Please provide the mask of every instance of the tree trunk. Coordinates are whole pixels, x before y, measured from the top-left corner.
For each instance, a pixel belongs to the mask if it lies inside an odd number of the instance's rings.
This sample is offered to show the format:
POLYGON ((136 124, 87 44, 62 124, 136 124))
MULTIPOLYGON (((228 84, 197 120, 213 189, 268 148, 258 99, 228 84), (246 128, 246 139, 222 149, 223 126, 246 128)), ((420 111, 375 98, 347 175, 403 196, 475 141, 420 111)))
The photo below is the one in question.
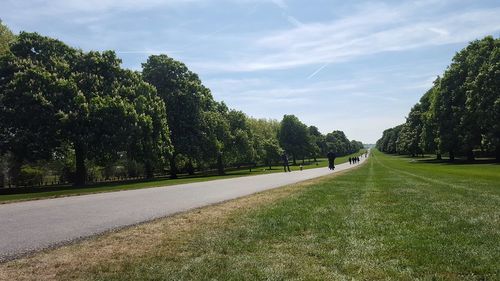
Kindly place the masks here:
POLYGON ((6 163, 5 157, 0 157, 0 188, 3 188, 7 186, 6 181, 7 177, 6 176, 6 171, 5 171, 8 166, 6 163))
POLYGON ((221 152, 219 152, 217 156, 217 163, 218 173, 219 175, 223 175, 225 174, 223 160, 223 156, 221 152))
POLYGON ((152 179, 154 176, 153 166, 151 162, 151 161, 148 160, 144 162, 145 168, 145 175, 147 179, 152 179))
POLYGON ((474 159, 474 154, 472 149, 468 149, 467 152, 467 160, 469 161, 473 161, 474 159))
MULTIPOLYGON (((16 157, 13 157, 11 161, 12 161, 12 163, 8 173, 9 173, 10 181, 12 183, 17 187, 19 187, 19 178, 23 161, 20 159, 16 157)), ((10 183, 9 186, 10 188, 10 183)))
POLYGON ((170 159, 170 178, 172 179, 176 179, 178 178, 177 174, 178 172, 175 159, 176 157, 176 156, 174 153, 170 159))
POLYGON ((436 155, 436 159, 438 160, 442 160, 442 156, 441 153, 437 153, 436 155))
POLYGON ((296 160, 295 154, 292 154, 293 162, 294 165, 297 165, 296 160))
POLYGON ((450 151, 449 154, 449 158, 452 163, 455 159, 455 156, 454 151, 450 151))
POLYGON ((189 159, 189 161, 187 165, 187 170, 189 175, 194 175, 195 173, 194 167, 191 159, 189 159))
POLYGON ((496 162, 500 162, 500 146, 497 146, 496 149, 495 153, 496 155, 496 162))
POLYGON ((75 174, 74 185, 77 186, 85 185, 86 181, 87 174, 85 162, 86 158, 86 153, 87 153, 85 145, 79 142, 78 142, 74 144, 75 151, 76 169, 75 174))

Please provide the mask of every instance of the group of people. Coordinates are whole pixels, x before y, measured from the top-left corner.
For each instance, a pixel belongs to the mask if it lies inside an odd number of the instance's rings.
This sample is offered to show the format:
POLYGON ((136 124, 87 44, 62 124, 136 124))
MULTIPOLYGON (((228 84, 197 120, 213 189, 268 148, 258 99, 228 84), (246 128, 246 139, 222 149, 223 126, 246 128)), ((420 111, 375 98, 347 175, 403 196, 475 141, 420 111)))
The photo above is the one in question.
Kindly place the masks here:
POLYGON ((349 157, 349 163, 351 164, 355 164, 360 162, 360 157, 358 156, 354 157, 349 157))
MULTIPOLYGON (((330 151, 327 155, 328 161, 329 162, 328 166, 330 170, 334 170, 335 168, 334 162, 336 158, 336 154, 334 152, 330 151)), ((284 168, 284 172, 291 172, 288 156, 285 153, 282 154, 282 159, 284 168)), ((301 164, 300 169, 301 171, 303 168, 301 164)))
MULTIPOLYGON (((328 161, 328 166, 330 170, 334 170, 336 168, 335 167, 334 163, 336 158, 336 154, 334 152, 330 151, 327 155, 328 161)), ((288 157, 286 153, 282 153, 282 159, 284 167, 284 172, 291 172, 289 161, 288 157)), ((360 156, 356 156, 354 157, 349 157, 348 159, 350 164, 355 164, 360 162, 360 156)), ((367 158, 368 154, 368 152, 364 152, 364 157, 367 158)), ((302 170, 304 166, 300 165, 300 170, 302 170)), ((363 153, 362 155, 361 153, 361 157, 363 157, 363 153)))

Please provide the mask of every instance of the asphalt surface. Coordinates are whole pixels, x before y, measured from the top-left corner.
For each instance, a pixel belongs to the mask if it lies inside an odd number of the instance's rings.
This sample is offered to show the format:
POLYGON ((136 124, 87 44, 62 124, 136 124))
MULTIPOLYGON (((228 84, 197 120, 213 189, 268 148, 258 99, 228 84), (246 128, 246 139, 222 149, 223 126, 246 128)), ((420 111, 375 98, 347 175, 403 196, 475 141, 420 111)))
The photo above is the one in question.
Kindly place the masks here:
MULTIPOLYGON (((287 173, 277 173, 204 182, 152 188, 49 199, 6 204, 0 205, 0 262, 13 259, 40 250, 60 245, 115 229, 137 224, 192 209, 248 195, 262 191, 342 171, 357 166, 347 163, 337 165, 333 173, 327 167, 287 173)), ((362 157, 361 163, 366 159, 362 157)))

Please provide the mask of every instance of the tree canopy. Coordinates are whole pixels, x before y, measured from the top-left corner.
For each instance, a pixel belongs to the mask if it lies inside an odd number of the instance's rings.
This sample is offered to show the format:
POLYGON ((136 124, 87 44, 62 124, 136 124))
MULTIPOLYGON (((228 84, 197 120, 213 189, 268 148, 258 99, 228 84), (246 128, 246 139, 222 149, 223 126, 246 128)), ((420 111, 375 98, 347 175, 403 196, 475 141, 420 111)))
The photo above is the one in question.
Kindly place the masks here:
POLYGON ((499 106, 500 102, 500 40, 488 36, 480 40, 475 40, 454 56, 451 64, 442 75, 436 79, 433 86, 411 110, 404 124, 400 126, 385 131, 382 137, 377 143, 380 150, 390 153, 403 153, 413 155, 424 153, 435 153, 439 159, 442 154, 447 154, 452 162, 458 156, 463 156, 472 161, 476 154, 487 155, 493 155, 500 161, 500 135, 498 130, 500 122, 499 106))
MULTIPOLYGON (((360 142, 348 140, 343 132, 337 130, 324 136, 316 126, 308 126, 293 115, 285 115, 282 120, 251 118, 241 111, 230 109, 222 102, 215 101, 210 91, 186 65, 164 54, 149 56, 140 72, 121 68, 121 61, 113 51, 85 51, 71 47, 60 41, 34 33, 22 32, 15 36, 0 22, 0 163, 2 167, 8 166, 10 183, 17 187, 38 181, 44 170, 57 170, 62 181, 80 185, 103 178, 141 175, 148 178, 158 175, 177 177, 178 173, 215 170, 224 175, 226 167, 266 165, 271 167, 281 161, 282 154, 286 152, 294 161, 322 157, 331 149, 340 155, 354 152, 363 147, 360 142)), ((0 176, 0 186, 5 183, 0 176)), ((491 78, 485 77, 479 83, 491 78)))

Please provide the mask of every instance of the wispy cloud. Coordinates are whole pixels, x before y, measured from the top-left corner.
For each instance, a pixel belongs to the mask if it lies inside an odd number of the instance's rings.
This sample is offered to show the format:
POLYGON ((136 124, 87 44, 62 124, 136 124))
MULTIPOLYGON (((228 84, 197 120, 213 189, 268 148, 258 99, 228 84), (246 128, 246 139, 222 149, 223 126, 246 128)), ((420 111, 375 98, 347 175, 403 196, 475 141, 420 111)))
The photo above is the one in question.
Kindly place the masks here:
POLYGON ((500 2, 493 0, 475 1, 471 0, 349 1, 229 0, 1 0, 0 17, 15 31, 26 30, 61 39, 70 45, 88 50, 115 49, 127 68, 138 70, 149 54, 165 53, 187 64, 189 68, 198 73, 217 99, 257 117, 281 118, 284 113, 297 114, 305 123, 317 125, 324 133, 339 128, 352 137, 374 142, 383 129, 402 122, 409 109, 431 85, 436 75, 442 73, 454 53, 470 41, 489 34, 499 35, 500 27, 500 2))
MULTIPOLYGON (((245 50, 247 58, 233 60, 225 62, 205 60, 194 62, 196 66, 206 71, 239 72, 288 69, 309 65, 320 64, 319 72, 328 64, 342 62, 362 56, 391 51, 400 51, 435 45, 442 45, 470 41, 480 37, 500 30, 500 8, 455 12, 442 17, 426 18, 422 19, 416 16, 427 6, 420 6, 415 10, 415 5, 406 4, 398 7, 389 8, 384 5, 377 8, 371 6, 369 10, 363 10, 353 15, 327 23, 305 23, 287 30, 276 32, 260 37, 251 39, 252 43, 245 50)), ((315 76, 316 72, 309 76, 315 76)))

